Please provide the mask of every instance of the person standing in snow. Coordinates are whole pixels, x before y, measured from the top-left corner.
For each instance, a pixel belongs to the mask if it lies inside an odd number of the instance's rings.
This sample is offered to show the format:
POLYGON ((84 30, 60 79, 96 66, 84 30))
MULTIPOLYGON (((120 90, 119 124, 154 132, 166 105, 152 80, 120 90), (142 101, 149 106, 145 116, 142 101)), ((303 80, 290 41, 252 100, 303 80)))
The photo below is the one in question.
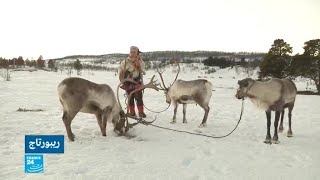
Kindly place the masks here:
MULTIPOLYGON (((121 62, 119 69, 119 80, 121 81, 125 79, 126 78, 131 78, 138 83, 138 85, 129 82, 125 82, 122 87, 126 92, 128 96, 133 90, 134 90, 142 84, 143 84, 143 76, 145 73, 145 66, 144 62, 140 57, 140 53, 139 48, 135 46, 131 46, 130 48, 130 52, 129 57, 128 57, 121 62)), ((135 109, 135 105, 134 101, 136 100, 136 103, 138 111, 139 117, 145 118, 146 116, 144 112, 144 108, 142 91, 138 91, 132 95, 129 101, 129 110, 130 116, 136 116, 135 109)))

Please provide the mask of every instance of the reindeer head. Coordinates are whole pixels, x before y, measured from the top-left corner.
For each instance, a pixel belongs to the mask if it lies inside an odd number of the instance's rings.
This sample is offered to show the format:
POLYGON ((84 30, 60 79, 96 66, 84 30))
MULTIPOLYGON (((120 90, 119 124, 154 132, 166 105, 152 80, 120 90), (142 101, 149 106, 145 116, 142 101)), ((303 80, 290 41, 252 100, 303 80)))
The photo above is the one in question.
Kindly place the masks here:
POLYGON ((180 72, 180 66, 178 61, 176 61, 177 67, 178 65, 178 70, 175 78, 172 84, 171 83, 169 87, 166 87, 165 83, 164 82, 163 77, 162 75, 164 71, 160 72, 157 68, 157 71, 159 75, 162 82, 162 87, 160 83, 160 85, 161 89, 159 90, 163 90, 165 94, 166 98, 166 102, 170 104, 171 104, 171 93, 170 89, 171 87, 176 81, 180 72))
POLYGON ((239 88, 237 89, 236 98, 241 99, 245 99, 243 98, 248 97, 248 94, 247 94, 249 90, 254 82, 254 80, 250 78, 248 78, 238 81, 239 88))
POLYGON ((125 124, 127 120, 126 117, 126 116, 123 110, 120 110, 118 118, 118 121, 112 124, 114 124, 114 131, 115 131, 120 135, 126 132, 126 128, 125 124))

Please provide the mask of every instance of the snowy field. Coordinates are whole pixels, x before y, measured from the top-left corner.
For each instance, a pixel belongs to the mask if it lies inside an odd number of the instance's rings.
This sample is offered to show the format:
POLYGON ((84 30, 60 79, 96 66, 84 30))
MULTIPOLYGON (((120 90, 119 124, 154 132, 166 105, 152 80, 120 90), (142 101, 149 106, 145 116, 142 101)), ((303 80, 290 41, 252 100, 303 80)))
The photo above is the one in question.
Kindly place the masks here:
MULTIPOLYGON (((26 134, 61 134, 66 135, 65 127, 61 119, 62 115, 62 109, 56 91, 57 86, 67 75, 54 72, 37 71, 33 72, 12 72, 12 81, 7 82, 0 80, 0 180, 15 179, 120 179, 128 180, 133 179, 143 180, 158 179, 177 179, 190 180, 221 179, 320 179, 320 96, 312 96, 298 95, 293 113, 292 126, 294 137, 286 138, 287 122, 287 116, 284 121, 285 131, 279 135, 280 145, 267 145, 263 143, 266 133, 266 122, 265 113, 255 108, 250 101, 246 100, 243 118, 238 128, 231 136, 221 139, 213 139, 174 132, 138 125, 128 132, 135 138, 119 137, 113 132, 112 124, 108 124, 107 131, 107 137, 102 137, 94 115, 78 113, 71 126, 76 137, 75 142, 69 142, 65 136, 65 154, 44 154, 44 174, 24 174, 24 139, 26 134), (41 108, 43 112, 16 112, 18 108, 36 109, 41 108)), ((224 69, 206 76, 212 82, 215 90, 212 97, 210 105, 211 109, 206 128, 198 128, 204 113, 200 107, 195 105, 188 105, 187 112, 187 124, 182 124, 182 105, 178 110, 177 124, 169 124, 173 114, 173 107, 164 113, 156 114, 146 111, 149 120, 157 116, 155 124, 167 127, 194 132, 201 131, 206 134, 219 136, 230 132, 236 124, 239 117, 241 102, 235 98, 238 80, 244 78, 243 74, 238 75, 232 70, 224 69)), ((144 96, 145 105, 154 110, 162 110, 167 106, 163 92, 146 89, 144 96)), ((94 72, 94 76, 84 72, 82 77, 97 83, 107 83, 115 90, 118 84, 118 79, 113 72, 94 72)), ((198 72, 185 71, 180 74, 179 78, 187 80, 195 79, 199 76, 198 72)), ((168 69, 164 75, 168 85, 175 76, 168 69)), ((300 81, 296 83, 299 90, 305 90, 306 81, 300 81)), ((148 82, 154 71, 148 71, 144 82, 148 82)), ((121 91, 122 104, 124 104, 123 92, 121 91)))

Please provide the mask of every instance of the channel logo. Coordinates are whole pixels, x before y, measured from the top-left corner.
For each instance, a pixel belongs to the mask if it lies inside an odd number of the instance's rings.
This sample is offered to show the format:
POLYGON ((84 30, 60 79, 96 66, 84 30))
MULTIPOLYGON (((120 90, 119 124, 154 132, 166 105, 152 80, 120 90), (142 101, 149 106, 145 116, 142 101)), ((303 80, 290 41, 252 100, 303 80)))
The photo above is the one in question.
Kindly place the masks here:
POLYGON ((25 155, 25 173, 42 173, 44 172, 43 159, 43 155, 25 155))

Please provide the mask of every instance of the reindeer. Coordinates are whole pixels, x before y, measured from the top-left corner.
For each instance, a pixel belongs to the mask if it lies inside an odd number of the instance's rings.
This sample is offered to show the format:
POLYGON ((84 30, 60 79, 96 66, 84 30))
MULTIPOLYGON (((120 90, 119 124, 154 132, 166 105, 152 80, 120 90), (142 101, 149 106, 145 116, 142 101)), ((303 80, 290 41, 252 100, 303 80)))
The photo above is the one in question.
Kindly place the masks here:
MULTIPOLYGON (((128 123, 127 116, 124 112, 119 102, 119 96, 117 92, 118 103, 114 93, 112 89, 109 85, 105 84, 97 84, 87 80, 80 78, 73 77, 65 79, 59 84, 57 88, 60 101, 63 107, 63 115, 62 119, 65 125, 68 137, 70 141, 74 141, 75 136, 71 129, 71 123, 74 118, 77 114, 79 112, 87 113, 91 114, 95 114, 102 134, 102 136, 106 136, 106 130, 107 122, 112 122, 114 126, 114 131, 119 132, 119 135, 121 135, 138 123, 132 124, 128 123)), ((151 88, 157 90, 159 90, 152 77, 151 82, 146 85, 142 85, 136 90, 140 90, 146 88, 151 88)), ((120 85, 126 82, 135 82, 129 79, 126 79, 119 84, 118 89, 119 90, 120 85)))
POLYGON ((278 135, 278 126, 280 114, 282 114, 280 127, 279 129, 280 133, 283 129, 283 121, 284 109, 288 107, 289 128, 287 134, 288 137, 292 137, 293 133, 292 134, 291 123, 292 111, 294 106, 297 92, 297 89, 295 83, 289 79, 279 79, 275 78, 270 80, 266 82, 262 82, 256 81, 250 78, 248 78, 238 81, 239 87, 235 96, 239 99, 244 99, 245 97, 249 97, 253 104, 259 108, 265 111, 267 119, 267 134, 264 143, 272 144, 270 143, 279 144, 278 135), (274 135, 272 141, 271 138, 270 132, 271 120, 271 111, 275 111, 274 131, 274 135))
POLYGON ((178 62, 178 70, 176 76, 172 84, 167 88, 164 82, 162 74, 164 72, 157 71, 161 79, 162 83, 161 90, 164 90, 166 97, 166 102, 174 105, 174 115, 171 123, 176 123, 176 116, 178 104, 183 104, 183 123, 187 123, 186 116, 186 112, 187 104, 198 104, 204 109, 205 113, 202 122, 199 127, 205 127, 208 116, 209 110, 210 110, 209 106, 209 102, 212 95, 212 84, 208 81, 204 79, 200 79, 188 81, 181 80, 177 78, 180 72, 180 67, 178 62))

